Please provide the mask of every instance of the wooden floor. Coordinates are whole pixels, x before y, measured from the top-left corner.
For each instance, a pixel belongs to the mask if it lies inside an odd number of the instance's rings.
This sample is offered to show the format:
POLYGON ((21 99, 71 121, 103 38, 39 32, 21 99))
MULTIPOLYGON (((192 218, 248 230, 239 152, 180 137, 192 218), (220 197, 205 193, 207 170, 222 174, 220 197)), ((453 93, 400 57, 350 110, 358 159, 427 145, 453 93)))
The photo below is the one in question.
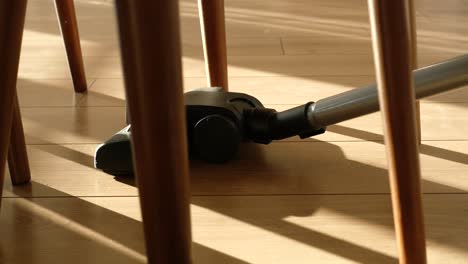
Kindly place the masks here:
MULTIPOLYGON (((52 0, 30 0, 22 53, 18 86, 33 176, 32 185, 12 188, 7 174, 0 221, 0 263, 16 264, 43 263, 144 263, 144 251, 137 192, 132 179, 114 177, 93 169, 94 148, 125 125, 125 104, 112 0, 75 0, 90 91, 82 96, 74 94, 52 0)), ((226 165, 191 164, 194 263, 211 264, 278 263, 398 263, 391 211, 380 115, 373 114, 330 127, 326 134, 305 140, 295 138, 265 146, 244 146, 238 158, 226 165)), ((283 109, 373 82, 374 76, 366 0, 227 0, 226 5, 230 83, 233 91, 247 92, 259 98, 269 107, 283 109)), ((466 263, 468 256, 468 88, 422 100, 422 139, 421 154, 429 263, 466 263)), ((420 64, 425 65, 468 52, 468 0, 421 0, 416 2, 420 64)), ((196 0, 181 0, 181 9, 185 86, 188 90, 206 85, 196 0)))

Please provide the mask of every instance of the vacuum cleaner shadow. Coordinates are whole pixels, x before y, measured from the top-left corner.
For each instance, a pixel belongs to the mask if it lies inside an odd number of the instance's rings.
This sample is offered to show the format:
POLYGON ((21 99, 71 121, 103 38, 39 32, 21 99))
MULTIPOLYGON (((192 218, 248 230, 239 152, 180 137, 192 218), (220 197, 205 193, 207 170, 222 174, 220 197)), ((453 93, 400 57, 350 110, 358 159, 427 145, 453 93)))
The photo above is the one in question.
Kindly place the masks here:
MULTIPOLYGON (((393 257, 321 232, 286 221, 285 219, 292 216, 312 216, 317 209, 322 207, 332 211, 364 221, 374 226, 382 227, 392 232, 393 226, 390 202, 387 170, 347 159, 340 147, 324 142, 309 142, 305 143, 283 142, 265 146, 257 145, 251 146, 247 145, 239 159, 231 161, 228 166, 222 166, 192 162, 191 169, 192 204, 205 208, 309 246, 314 247, 359 263, 394 263, 398 261, 393 257), (291 206, 283 206, 277 211, 270 206, 283 201, 289 201, 291 206), (372 208, 379 207, 376 212, 363 212, 360 208, 365 204, 372 208), (327 198, 341 196, 347 198, 338 198, 350 202, 334 203, 327 198), (296 206, 299 201, 307 201, 307 207, 296 206), (228 201, 216 202, 217 197, 222 197, 228 201), (253 208, 248 207, 253 203, 253 208), (252 147, 254 151, 248 151, 252 147)), ((446 224, 442 227, 451 236, 439 236, 440 226, 427 226, 427 240, 465 251, 468 238, 450 226, 457 212, 453 209, 448 211, 454 214, 444 216, 446 224)), ((466 191, 423 179, 423 185, 430 189, 445 190, 449 193, 466 193, 466 191)), ((134 185, 132 178, 117 178, 116 180, 134 185)), ((428 222, 432 223, 433 212, 428 212, 428 222)))

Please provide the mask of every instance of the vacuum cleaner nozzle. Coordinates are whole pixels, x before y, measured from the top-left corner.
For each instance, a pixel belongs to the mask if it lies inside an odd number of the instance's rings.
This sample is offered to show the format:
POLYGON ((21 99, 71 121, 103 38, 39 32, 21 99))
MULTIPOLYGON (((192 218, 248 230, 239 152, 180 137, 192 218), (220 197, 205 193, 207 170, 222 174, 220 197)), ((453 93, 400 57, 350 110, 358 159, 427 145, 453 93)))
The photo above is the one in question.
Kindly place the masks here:
MULTIPOLYGON (((266 109, 257 98, 241 93, 225 92, 217 88, 204 88, 185 93, 185 101, 189 152, 191 157, 214 163, 222 163, 231 159, 235 156, 242 141, 253 141, 257 143, 267 144, 272 141, 298 135, 302 138, 323 133, 324 129, 316 129, 310 126, 307 118, 307 110, 310 103, 282 112, 277 112, 273 109, 266 109)), ((129 125, 97 148, 95 158, 95 167, 114 175, 131 174, 133 166, 130 141, 132 136, 129 125)))
POLYGON ((113 175, 127 175, 132 174, 133 168, 133 161, 132 157, 131 144, 130 125, 115 134, 108 140, 104 143, 98 146, 95 153, 95 159, 94 163, 95 167, 113 175))

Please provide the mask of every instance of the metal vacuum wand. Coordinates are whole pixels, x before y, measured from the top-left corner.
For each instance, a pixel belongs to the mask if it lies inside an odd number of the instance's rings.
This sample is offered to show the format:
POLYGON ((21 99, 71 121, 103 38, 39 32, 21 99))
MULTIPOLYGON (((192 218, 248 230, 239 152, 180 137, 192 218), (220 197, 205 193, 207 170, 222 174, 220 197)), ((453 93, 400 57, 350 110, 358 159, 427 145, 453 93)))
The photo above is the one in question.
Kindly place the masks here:
MULTIPOLYGON (((319 129, 331 125, 347 120, 375 112, 379 110, 378 94, 376 84, 365 87, 358 88, 323 99, 308 105, 307 112, 307 118, 311 127, 319 129)), ((415 94, 417 99, 423 98, 457 88, 468 84, 468 55, 464 55, 449 60, 418 69, 413 72, 415 84, 415 94)))

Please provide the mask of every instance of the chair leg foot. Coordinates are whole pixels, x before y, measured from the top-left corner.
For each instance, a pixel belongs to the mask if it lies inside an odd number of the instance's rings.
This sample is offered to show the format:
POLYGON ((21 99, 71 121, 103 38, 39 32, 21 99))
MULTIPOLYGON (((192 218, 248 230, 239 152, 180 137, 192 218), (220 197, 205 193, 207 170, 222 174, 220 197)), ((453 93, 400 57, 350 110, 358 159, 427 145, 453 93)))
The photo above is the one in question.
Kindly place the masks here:
POLYGON ((13 185, 25 184, 30 182, 31 176, 28 159, 21 116, 17 97, 16 97, 14 106, 10 140, 10 144, 8 152, 8 162, 10 175, 13 185))
POLYGON ((87 84, 84 67, 77 21, 74 4, 73 0, 55 0, 55 4, 58 17, 67 55, 70 70, 74 86, 75 92, 80 93, 87 91, 87 84))

